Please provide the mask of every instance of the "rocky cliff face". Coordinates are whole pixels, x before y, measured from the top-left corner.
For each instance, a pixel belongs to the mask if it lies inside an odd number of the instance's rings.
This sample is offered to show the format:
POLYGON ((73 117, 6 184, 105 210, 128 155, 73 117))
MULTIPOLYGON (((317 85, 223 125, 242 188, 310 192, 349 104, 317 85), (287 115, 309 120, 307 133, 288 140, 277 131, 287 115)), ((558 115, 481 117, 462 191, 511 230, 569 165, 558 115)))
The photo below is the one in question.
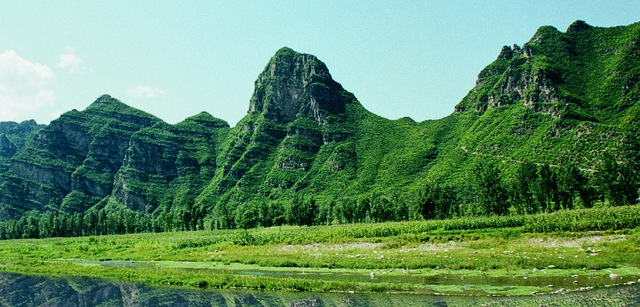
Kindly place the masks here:
POLYGON ((5 158, 10 158, 16 153, 17 149, 17 147, 11 142, 9 140, 4 134, 0 134, 0 157, 5 158))
POLYGON ((345 103, 338 96, 342 89, 332 78, 326 65, 312 55, 298 53, 288 48, 283 48, 278 51, 258 78, 255 84, 255 90, 250 102, 249 113, 262 113, 265 118, 274 119, 281 123, 289 123, 300 117, 312 119, 320 125, 328 124, 332 120, 344 113, 345 103))
POLYGON ((90 202, 71 201, 77 199, 98 201, 112 192, 113 176, 120 167, 131 136, 135 132, 161 120, 126 105, 106 95, 99 98, 83 112, 74 110, 66 113, 36 134, 32 142, 12 158, 9 170, 0 177, 5 183, 0 198, 5 214, 11 217, 28 210, 45 210, 51 206, 69 212, 82 212, 94 204, 90 202), (66 201, 67 196, 74 196, 66 201))
POLYGON ((176 125, 169 125, 150 115, 125 105, 109 96, 102 96, 84 111, 69 111, 39 132, 32 143, 20 151, 0 136, 0 143, 3 155, 11 158, 10 167, 1 177, 3 190, 0 202, 5 219, 15 217, 29 210, 47 210, 57 208, 70 213, 84 211, 104 199, 110 198, 130 209, 145 212, 169 209, 195 203, 196 197, 202 193, 199 199, 216 198, 229 191, 242 191, 271 187, 290 188, 309 170, 319 149, 324 145, 345 139, 350 134, 340 127, 345 119, 346 106, 356 102, 354 97, 333 80, 326 66, 314 56, 283 48, 276 53, 256 82, 256 90, 251 100, 247 117, 231 132, 228 124, 203 112, 176 125))
POLYGON ((636 70, 640 62, 640 25, 636 24, 625 27, 607 28, 595 28, 582 21, 575 21, 564 33, 551 26, 541 27, 532 38, 521 48, 516 45, 512 47, 505 46, 496 60, 488 66, 479 74, 476 85, 456 108, 456 113, 471 110, 482 113, 489 109, 515 104, 522 105, 534 112, 545 114, 557 119, 570 118, 599 122, 620 118, 610 114, 622 115, 640 99, 639 84, 640 79, 636 70))
POLYGON ((175 125, 170 125, 162 123, 157 124, 152 127, 141 130, 132 135, 122 166, 116 175, 112 195, 115 201, 131 209, 144 212, 151 212, 160 206, 169 209, 174 206, 180 207, 192 202, 196 195, 201 192, 205 182, 214 176, 216 168, 215 158, 218 151, 219 143, 228 136, 229 124, 204 112, 175 125))
POLYGON ((545 70, 535 60, 531 59, 532 53, 530 45, 526 44, 521 48, 516 45, 512 47, 504 46, 497 60, 479 74, 476 86, 463 101, 455 109, 456 113, 472 109, 480 113, 490 109, 517 104, 527 107, 531 111, 558 117, 560 111, 569 100, 560 94, 556 84, 563 82, 559 75, 553 71, 545 70))
POLYGON ((82 212, 95 205, 115 205, 158 215, 169 210, 198 207, 206 212, 216 227, 232 227, 237 206, 253 200, 284 201, 298 195, 311 195, 324 201, 366 196, 383 191, 400 193, 421 188, 428 180, 466 184, 470 164, 479 157, 501 160, 509 167, 524 161, 550 164, 571 161, 585 169, 592 169, 604 151, 617 153, 621 158, 640 151, 640 76, 640 24, 613 28, 597 28, 577 21, 564 33, 552 27, 543 27, 523 46, 503 47, 497 59, 479 74, 476 85, 456 107, 454 114, 443 119, 418 123, 408 118, 391 121, 372 114, 362 107, 355 97, 332 78, 326 65, 312 55, 298 53, 288 48, 279 50, 258 77, 247 115, 234 127, 204 112, 173 126, 153 116, 128 106, 109 96, 102 96, 84 111, 69 111, 43 129, 34 122, 0 123, 0 219, 16 218, 28 210, 82 212))
POLYGON ((378 117, 364 109, 354 96, 333 80, 326 66, 313 56, 295 52, 287 47, 278 51, 258 78, 247 116, 231 130, 218 157, 218 169, 215 176, 196 200, 196 205, 207 207, 215 227, 224 228, 233 226, 236 207, 251 200, 264 201, 268 199, 279 200, 289 199, 294 195, 352 195, 420 183, 412 180, 416 174, 425 170, 433 159, 436 151, 432 142, 419 132, 419 125, 410 119, 392 121, 378 117))
POLYGON ((254 93, 251 99, 248 114, 238 125, 232 133, 235 137, 231 139, 221 157, 221 171, 208 189, 220 193, 234 187, 241 190, 260 182, 262 186, 289 188, 299 180, 309 169, 320 147, 328 143, 343 140, 349 136, 338 129, 346 117, 345 112, 347 106, 355 102, 355 98, 332 79, 326 65, 312 55, 298 53, 288 48, 283 48, 277 52, 257 79, 254 93))
POLYGON ((0 134, 3 134, 16 146, 17 150, 24 148, 27 143, 30 142, 34 134, 39 130, 45 126, 37 124, 35 120, 27 120, 20 123, 12 122, 0 122, 0 134))
POLYGON ((640 67, 640 24, 613 28, 600 28, 592 27, 582 21, 576 21, 563 33, 550 26, 541 27, 523 48, 504 46, 497 59, 479 74, 476 85, 454 110, 457 117, 471 119, 458 147, 469 150, 477 155, 484 155, 508 157, 517 161, 530 161, 552 163, 571 161, 591 170, 595 167, 603 149, 608 148, 619 152, 621 156, 636 155, 628 148, 637 148, 638 129, 626 123, 637 121, 640 96, 636 67, 640 67), (581 152, 577 155, 567 154, 573 152, 581 152))
POLYGON ((13 122, 0 122, 0 173, 1 173, 7 170, 9 166, 10 160, 18 151, 24 148, 27 143, 31 141, 35 133, 45 125, 38 125, 33 119, 19 123, 13 122))

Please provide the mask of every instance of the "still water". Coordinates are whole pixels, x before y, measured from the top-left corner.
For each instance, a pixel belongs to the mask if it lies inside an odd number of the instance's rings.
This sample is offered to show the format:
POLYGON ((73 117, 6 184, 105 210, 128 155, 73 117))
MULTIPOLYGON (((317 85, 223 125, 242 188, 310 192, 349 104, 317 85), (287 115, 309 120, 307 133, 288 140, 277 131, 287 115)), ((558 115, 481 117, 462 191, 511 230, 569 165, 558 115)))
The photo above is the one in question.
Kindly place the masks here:
POLYGON ((0 306, 183 306, 293 306, 297 307, 318 306, 495 306, 640 306, 640 285, 605 288, 582 292, 575 292, 546 295, 515 297, 415 295, 405 294, 365 294, 331 293, 270 292, 233 290, 199 290, 164 287, 149 287, 142 284, 86 278, 58 278, 22 275, 10 273, 0 273, 0 306))

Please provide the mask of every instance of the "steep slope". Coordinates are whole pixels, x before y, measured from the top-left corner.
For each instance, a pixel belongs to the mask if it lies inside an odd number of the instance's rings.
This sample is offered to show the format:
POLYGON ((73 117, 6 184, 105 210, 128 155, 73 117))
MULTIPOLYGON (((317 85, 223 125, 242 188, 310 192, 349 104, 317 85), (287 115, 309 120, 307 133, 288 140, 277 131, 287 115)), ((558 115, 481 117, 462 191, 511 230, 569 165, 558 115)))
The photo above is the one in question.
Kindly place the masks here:
POLYGON ((447 118, 416 123, 409 118, 389 120, 368 112, 354 96, 333 79, 326 65, 314 56, 283 48, 274 55, 257 79, 247 115, 234 127, 206 113, 201 113, 173 126, 107 96, 101 97, 83 112, 70 111, 38 132, 26 146, 1 129, 14 129, 17 124, 0 124, 0 155, 8 162, 0 177, 0 219, 17 218, 29 210, 42 211, 84 212, 89 208, 125 208, 152 215, 164 229, 201 229, 205 219, 218 228, 236 227, 249 204, 255 204, 263 220, 283 222, 284 211, 291 213, 302 200, 319 215, 315 222, 380 220, 418 218, 425 185, 442 184, 456 187, 456 201, 472 206, 476 198, 471 179, 473 166, 487 159, 497 162, 504 174, 512 174, 522 162, 550 165, 575 164, 587 173, 594 173, 605 153, 612 153, 621 164, 639 160, 640 74, 640 25, 598 29, 578 20, 564 33, 550 26, 541 27, 524 46, 503 47, 497 59, 480 72, 476 85, 447 118), (353 211, 349 213, 335 213, 334 209, 353 211))
POLYGON ((0 173, 5 172, 9 167, 9 162, 15 153, 23 149, 29 141, 30 142, 36 132, 45 125, 39 125, 33 120, 28 120, 20 123, 12 122, 0 122, 0 173))
POLYGON ((197 203, 209 207, 220 227, 227 227, 233 223, 234 211, 238 205, 252 199, 290 199, 294 194, 315 195, 322 197, 354 196, 380 188, 384 190, 408 184, 411 177, 421 171, 436 151, 434 146, 418 133, 418 124, 409 119, 391 121, 372 114, 363 108, 354 96, 333 80, 325 64, 312 55, 298 53, 288 48, 284 48, 278 51, 258 78, 247 116, 232 129, 218 160, 219 170, 207 188, 197 199, 197 203))
POLYGON ((227 137, 229 130, 229 126, 226 122, 216 118, 205 112, 186 119, 182 122, 172 126, 161 122, 150 127, 139 130, 131 136, 129 147, 125 153, 122 167, 116 174, 112 196, 116 203, 122 204, 127 208, 143 212, 154 212, 159 206, 161 211, 174 210, 193 205, 195 197, 200 193, 207 182, 214 176, 216 168, 216 159, 219 149, 219 143, 227 137))
POLYGON ((487 157, 506 162, 507 169, 524 161, 553 164, 574 163, 585 169, 593 170, 600 160, 604 152, 612 152, 621 160, 627 160, 638 154, 638 102, 640 90, 640 23, 624 27, 606 28, 592 27, 581 21, 575 21, 564 34, 550 26, 541 27, 531 40, 522 47, 503 47, 498 58, 480 73, 474 89, 456 106, 455 113, 437 123, 426 123, 427 126, 440 125, 446 122, 456 122, 449 132, 456 131, 444 156, 440 160, 438 167, 449 172, 460 172, 460 162, 481 157, 487 157))
POLYGON ((198 198, 198 203, 220 213, 222 228, 232 221, 232 213, 239 202, 255 197, 266 197, 279 192, 299 189, 303 179, 308 173, 322 147, 349 137, 351 131, 345 126, 347 108, 361 109, 355 98, 332 79, 325 65, 314 56, 298 53, 288 48, 283 48, 277 52, 257 79, 254 94, 251 99, 248 114, 231 130, 230 135, 223 145, 223 149, 216 162, 220 167, 215 176, 205 190, 198 198), (216 209, 211 208, 216 203, 216 209))
POLYGON ((111 193, 114 175, 121 165, 125 151, 128 147, 130 135, 142 128, 150 126, 161 121, 157 118, 128 106, 104 94, 85 110, 81 112, 74 110, 66 113, 38 132, 31 143, 11 159, 9 170, 1 175, 2 186, 0 216, 7 218, 16 217, 29 210, 46 210, 74 212, 83 212, 89 207, 111 193))

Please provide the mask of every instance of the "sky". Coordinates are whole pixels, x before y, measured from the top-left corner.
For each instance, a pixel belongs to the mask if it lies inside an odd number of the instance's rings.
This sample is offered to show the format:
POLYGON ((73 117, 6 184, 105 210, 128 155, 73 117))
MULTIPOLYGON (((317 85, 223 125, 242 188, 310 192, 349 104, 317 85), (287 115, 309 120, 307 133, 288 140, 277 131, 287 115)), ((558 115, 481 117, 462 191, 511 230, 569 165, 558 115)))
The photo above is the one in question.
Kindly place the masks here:
POLYGON ((452 113, 456 104, 472 89, 479 72, 497 57, 503 45, 525 44, 540 26, 551 25, 564 32, 574 20, 583 20, 593 26, 606 27, 631 24, 640 21, 640 0, 576 1, 502 1, 487 0, 467 1, 284 1, 161 1, 2 1, 0 12, 0 121, 20 121, 30 119, 46 124, 72 109, 83 110, 103 94, 108 94, 127 104, 152 114, 172 124, 203 111, 225 120, 233 127, 247 112, 255 80, 277 50, 286 46, 299 52, 313 54, 327 65, 334 79, 355 95, 364 107, 376 114, 391 119, 408 116, 417 121, 442 118, 452 113))

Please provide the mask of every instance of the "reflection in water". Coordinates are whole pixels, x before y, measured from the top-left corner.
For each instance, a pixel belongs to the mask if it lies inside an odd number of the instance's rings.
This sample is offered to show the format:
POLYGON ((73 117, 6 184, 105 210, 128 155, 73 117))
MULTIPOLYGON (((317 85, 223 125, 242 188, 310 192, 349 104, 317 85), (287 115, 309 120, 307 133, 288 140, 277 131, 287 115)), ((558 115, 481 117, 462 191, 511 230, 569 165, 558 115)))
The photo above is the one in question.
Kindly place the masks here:
POLYGON ((140 284, 85 278, 57 278, 21 275, 10 273, 0 273, 0 306, 159 306, 294 306, 298 307, 315 306, 474 306, 482 305, 489 306, 538 306, 542 305, 565 306, 633 306, 640 305, 640 286, 631 286, 607 288, 584 292, 576 292, 548 295, 518 297, 450 296, 383 294, 313 293, 244 291, 238 290, 199 290, 158 287, 150 287, 140 284))
MULTIPOLYGON (((443 292, 456 295, 488 295, 492 292, 486 292, 484 287, 498 287, 503 289, 503 293, 507 293, 509 289, 520 287, 543 288, 548 292, 578 291, 582 289, 592 289, 634 281, 640 279, 640 275, 630 275, 620 276, 612 279, 610 273, 603 271, 599 275, 593 272, 583 275, 547 276, 546 273, 514 276, 465 275, 447 274, 424 274, 410 270, 403 271, 403 274, 391 274, 394 270, 356 271, 350 272, 319 269, 292 269, 280 268, 276 270, 271 270, 254 266, 248 266, 241 269, 221 269, 217 266, 209 267, 189 267, 188 262, 186 267, 178 267, 182 270, 205 272, 212 274, 226 273, 230 272, 237 275, 248 275, 317 280, 356 282, 375 283, 391 283, 398 284, 405 283, 434 286, 442 286, 423 291, 427 293, 437 294, 443 292)), ((79 260, 74 262, 80 264, 98 265, 110 267, 157 267, 159 263, 140 261, 101 261, 79 260)))

